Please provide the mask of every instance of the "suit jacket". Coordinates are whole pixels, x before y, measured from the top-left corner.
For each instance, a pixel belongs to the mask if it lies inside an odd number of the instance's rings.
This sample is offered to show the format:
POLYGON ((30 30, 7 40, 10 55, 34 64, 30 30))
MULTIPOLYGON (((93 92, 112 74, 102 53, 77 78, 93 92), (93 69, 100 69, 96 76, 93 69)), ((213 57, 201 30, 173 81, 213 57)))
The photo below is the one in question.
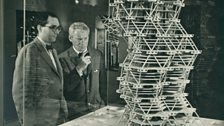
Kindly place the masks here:
POLYGON ((18 54, 16 61, 14 73, 12 93, 19 120, 22 126, 56 126, 61 118, 67 115, 67 105, 63 95, 63 74, 61 66, 55 49, 53 51, 53 55, 55 59, 57 70, 55 68, 47 51, 39 40, 39 39, 35 38, 32 42, 23 47, 18 54))
MULTIPOLYGON (((106 74, 104 66, 104 60, 101 52, 97 50, 89 48, 88 51, 90 53, 91 59, 91 64, 88 65, 87 70, 87 75, 85 76, 80 76, 76 70, 76 66, 80 61, 81 60, 78 56, 78 54, 74 51, 73 47, 71 47, 59 55, 59 59, 62 65, 64 73, 64 95, 69 104, 70 101, 79 104, 79 108, 73 108, 77 110, 75 111, 80 111, 85 110, 85 107, 93 107, 98 108, 102 105, 104 105, 104 101, 106 101, 107 94, 106 83, 106 74)), ((69 106, 67 107, 73 107, 71 106, 67 105, 69 106)))

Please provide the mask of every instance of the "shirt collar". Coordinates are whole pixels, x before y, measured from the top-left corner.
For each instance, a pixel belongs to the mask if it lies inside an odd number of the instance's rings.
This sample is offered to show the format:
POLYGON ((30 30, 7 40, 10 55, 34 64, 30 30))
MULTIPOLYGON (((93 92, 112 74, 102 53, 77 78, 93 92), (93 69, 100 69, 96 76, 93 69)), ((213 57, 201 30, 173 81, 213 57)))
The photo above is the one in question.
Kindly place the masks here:
POLYGON ((73 46, 72 46, 74 51, 78 54, 81 53, 87 52, 87 49, 82 52, 80 52, 73 46))
POLYGON ((48 44, 42 40, 38 35, 37 37, 40 41, 42 45, 46 48, 46 45, 51 45, 49 44, 48 44))

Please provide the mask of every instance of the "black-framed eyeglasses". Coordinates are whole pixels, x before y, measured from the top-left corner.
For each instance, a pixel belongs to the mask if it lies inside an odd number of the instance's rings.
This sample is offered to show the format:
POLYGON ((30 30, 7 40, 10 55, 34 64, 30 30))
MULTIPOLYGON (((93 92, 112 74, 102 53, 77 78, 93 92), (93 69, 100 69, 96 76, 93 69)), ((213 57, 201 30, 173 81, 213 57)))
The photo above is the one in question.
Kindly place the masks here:
POLYGON ((47 27, 53 31, 56 32, 57 30, 59 33, 62 29, 62 27, 60 26, 52 25, 50 26, 44 26, 42 27, 47 27))

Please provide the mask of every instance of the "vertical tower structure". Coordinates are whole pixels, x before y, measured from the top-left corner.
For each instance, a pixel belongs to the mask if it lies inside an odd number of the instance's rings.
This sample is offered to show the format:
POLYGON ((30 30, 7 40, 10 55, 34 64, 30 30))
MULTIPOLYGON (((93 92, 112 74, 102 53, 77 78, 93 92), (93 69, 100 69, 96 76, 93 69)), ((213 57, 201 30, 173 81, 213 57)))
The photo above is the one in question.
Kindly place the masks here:
POLYGON ((110 21, 117 25, 122 32, 123 37, 127 38, 129 42, 129 52, 124 61, 120 64, 121 70, 121 74, 117 79, 120 83, 117 93, 120 93, 120 97, 125 100, 126 103, 124 116, 126 117, 127 121, 126 125, 135 126, 162 126, 166 125, 183 126, 191 123, 195 119, 194 115, 198 117, 195 107, 194 109, 186 98, 187 94, 184 92, 186 86, 190 81, 188 79, 190 71, 193 69, 193 63, 200 52, 192 40, 193 35, 187 33, 180 23, 179 16, 182 7, 184 7, 184 0, 111 0, 109 3, 110 21))

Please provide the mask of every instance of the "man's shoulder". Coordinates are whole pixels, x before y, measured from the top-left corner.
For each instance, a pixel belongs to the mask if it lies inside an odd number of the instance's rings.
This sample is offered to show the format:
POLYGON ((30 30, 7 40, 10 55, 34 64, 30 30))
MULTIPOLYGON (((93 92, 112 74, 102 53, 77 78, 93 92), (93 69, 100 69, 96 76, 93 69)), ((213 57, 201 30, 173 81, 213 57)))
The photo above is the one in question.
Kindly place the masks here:
POLYGON ((70 48, 67 49, 58 55, 59 58, 63 58, 68 57, 68 55, 70 48))
POLYGON ((102 55, 102 52, 98 49, 93 48, 89 48, 90 53, 92 53, 96 55, 102 55))
POLYGON ((20 51, 21 52, 34 51, 36 50, 37 46, 36 45, 36 41, 31 41, 31 42, 25 45, 20 51))
POLYGON ((68 52, 66 51, 68 50, 66 50, 62 52, 57 56, 60 58, 66 57, 68 52))
POLYGON ((32 41, 26 45, 28 49, 29 48, 36 48, 37 46, 36 47, 37 42, 36 41, 32 41))

